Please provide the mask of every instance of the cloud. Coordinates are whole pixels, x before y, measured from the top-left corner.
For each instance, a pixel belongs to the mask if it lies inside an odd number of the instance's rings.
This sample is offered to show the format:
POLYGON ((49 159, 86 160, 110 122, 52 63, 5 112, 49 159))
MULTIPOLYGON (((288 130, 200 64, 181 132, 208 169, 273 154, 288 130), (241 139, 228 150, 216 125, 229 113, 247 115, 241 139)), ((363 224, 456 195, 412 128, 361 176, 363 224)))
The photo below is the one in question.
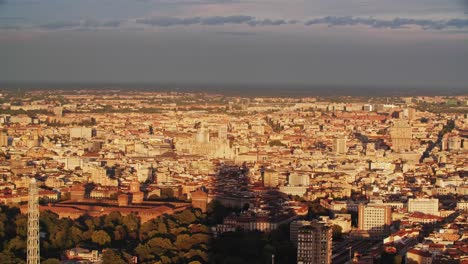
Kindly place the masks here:
POLYGON ((384 28, 397 29, 412 26, 418 26, 424 29, 440 30, 448 28, 458 28, 456 29, 468 28, 468 19, 456 19, 440 20, 422 19, 400 18, 396 18, 388 20, 382 19, 376 19, 371 17, 367 18, 354 17, 348 16, 344 17, 328 16, 326 17, 318 18, 307 21, 305 23, 306 26, 312 25, 323 24, 331 26, 345 26, 364 25, 369 26, 375 28, 384 28))
POLYGON ((84 20, 82 21, 57 21, 40 25, 39 28, 50 30, 76 29, 80 29, 101 28, 115 28, 120 26, 124 21, 122 20, 109 20, 105 21, 93 20, 84 20))
POLYGON ((201 20, 199 17, 187 18, 165 17, 156 17, 154 18, 137 19, 135 23, 145 24, 153 26, 157 26, 166 27, 171 26, 184 25, 199 24, 201 20))
POLYGON ((142 2, 151 2, 167 4, 176 5, 201 5, 220 4, 230 4, 239 3, 242 1, 238 0, 137 0, 135 1, 142 2))
POLYGON ((202 18, 201 20, 201 24, 204 25, 213 25, 234 24, 240 24, 247 23, 255 19, 251 16, 238 15, 236 16, 227 16, 223 17, 221 16, 217 16, 202 18))
POLYGON ((425 30, 442 30, 447 29, 456 30, 464 30, 468 29, 468 19, 462 18, 457 18, 442 20, 405 18, 383 19, 370 17, 334 16, 321 17, 312 19, 305 21, 296 20, 274 19, 267 18, 263 19, 258 19, 254 16, 242 15, 235 15, 231 16, 185 17, 187 18, 171 17, 157 17, 143 18, 132 20, 109 20, 105 21, 95 20, 69 21, 58 21, 38 26, 43 29, 55 30, 66 29, 115 28, 119 27, 125 22, 148 25, 158 27, 185 26, 198 25, 211 26, 234 25, 245 25, 253 27, 260 26, 276 26, 302 24, 308 26, 318 25, 321 24, 331 26, 352 26, 363 25, 375 28, 397 29, 411 27, 419 27, 425 30))
POLYGON ((250 22, 254 20, 254 17, 241 15, 235 16, 227 16, 197 17, 182 18, 172 17, 158 17, 143 19, 137 19, 136 23, 146 24, 148 25, 166 27, 170 26, 191 25, 197 24, 206 25, 213 25, 236 24, 242 24, 250 22))
POLYGON ((194 24, 213 26, 229 24, 245 24, 251 26, 278 26, 288 24, 295 24, 299 22, 298 20, 293 20, 287 21, 283 19, 257 19, 253 16, 239 15, 235 15, 233 16, 222 16, 200 17, 179 18, 173 17, 158 17, 141 19, 137 19, 136 22, 137 23, 145 24, 153 26, 169 27, 167 26, 196 25, 194 24))
POLYGON ((114 20, 104 21, 90 20, 86 20, 81 23, 82 27, 91 28, 112 27, 118 27, 124 22, 121 20, 114 20))
POLYGON ((223 31, 219 32, 216 32, 216 34, 232 36, 255 36, 260 34, 258 32, 254 32, 236 31, 223 31))
POLYGON ((70 28, 72 28, 80 26, 80 22, 72 21, 55 21, 57 22, 53 22, 41 25, 39 27, 44 29, 55 30, 70 28))
POLYGON ((282 19, 270 20, 272 19, 266 19, 262 20, 253 20, 248 22, 247 24, 251 26, 277 26, 285 24, 288 24, 288 22, 282 19))

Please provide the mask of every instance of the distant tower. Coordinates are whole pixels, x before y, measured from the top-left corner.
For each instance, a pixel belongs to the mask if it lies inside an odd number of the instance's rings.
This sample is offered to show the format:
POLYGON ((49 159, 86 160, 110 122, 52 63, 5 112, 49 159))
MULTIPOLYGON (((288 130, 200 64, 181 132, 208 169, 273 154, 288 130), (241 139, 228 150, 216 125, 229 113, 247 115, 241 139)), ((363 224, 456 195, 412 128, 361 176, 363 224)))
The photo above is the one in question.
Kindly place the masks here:
POLYGON ((27 241, 27 264, 39 264, 39 212, 38 188, 34 177, 30 182, 29 188, 28 211, 28 218, 27 241))

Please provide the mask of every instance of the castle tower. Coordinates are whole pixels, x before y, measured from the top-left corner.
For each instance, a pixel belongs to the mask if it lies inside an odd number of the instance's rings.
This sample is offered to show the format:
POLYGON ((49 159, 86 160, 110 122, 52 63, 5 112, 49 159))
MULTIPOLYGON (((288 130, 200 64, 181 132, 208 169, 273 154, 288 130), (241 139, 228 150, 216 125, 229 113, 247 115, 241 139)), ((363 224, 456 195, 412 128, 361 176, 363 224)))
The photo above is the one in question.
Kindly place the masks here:
POLYGON ((39 202, 38 189, 35 178, 32 178, 29 187, 28 212, 28 217, 27 240, 27 264, 39 264, 40 259, 39 254, 39 202))
POLYGON ((141 204, 143 201, 143 196, 144 196, 143 192, 140 191, 140 184, 137 178, 135 177, 130 184, 130 192, 132 196, 132 203, 135 204, 141 204))

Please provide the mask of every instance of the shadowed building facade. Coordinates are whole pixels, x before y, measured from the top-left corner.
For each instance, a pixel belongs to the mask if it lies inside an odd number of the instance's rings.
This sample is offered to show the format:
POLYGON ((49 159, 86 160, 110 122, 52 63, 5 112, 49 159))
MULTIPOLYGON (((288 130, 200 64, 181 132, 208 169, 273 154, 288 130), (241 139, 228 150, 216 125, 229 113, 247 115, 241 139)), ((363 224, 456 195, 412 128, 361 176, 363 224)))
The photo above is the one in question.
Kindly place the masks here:
POLYGON ((332 228, 330 224, 324 222, 314 221, 308 225, 304 225, 299 227, 297 235, 297 264, 332 264, 332 228))

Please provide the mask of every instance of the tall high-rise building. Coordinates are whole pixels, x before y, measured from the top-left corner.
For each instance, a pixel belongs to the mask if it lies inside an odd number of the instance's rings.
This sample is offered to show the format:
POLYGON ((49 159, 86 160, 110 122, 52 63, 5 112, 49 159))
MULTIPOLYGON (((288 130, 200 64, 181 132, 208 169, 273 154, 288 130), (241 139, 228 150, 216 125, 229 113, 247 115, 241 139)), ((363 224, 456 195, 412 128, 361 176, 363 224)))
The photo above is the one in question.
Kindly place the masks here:
POLYGON ((28 218, 27 241, 27 264, 39 264, 40 259, 39 250, 39 202, 38 189, 37 184, 34 178, 30 180, 29 188, 28 211, 28 218))
POLYGON ((408 201, 408 212, 420 212, 425 214, 438 215, 439 215, 439 200, 434 198, 433 199, 421 198, 415 198, 417 199, 410 198, 408 201))
POLYGON ((311 221, 299 220, 297 220, 290 223, 290 241, 296 245, 297 248, 298 237, 298 234, 299 230, 301 227, 311 225, 311 221))
POLYGON ((332 229, 331 225, 325 222, 317 221, 313 221, 308 225, 304 225, 299 227, 297 235, 297 264, 331 264, 332 256, 332 229))
POLYGON ((366 205, 362 204, 359 204, 358 209, 358 228, 359 230, 368 232, 370 236, 382 236, 388 233, 391 222, 391 207, 387 206, 370 204, 366 205))
POLYGON ((346 137, 337 137, 339 138, 335 138, 333 142, 333 149, 334 153, 339 154, 346 154, 347 150, 346 141, 347 141, 346 137))
POLYGON ((411 148, 412 134, 412 128, 407 121, 401 120, 400 121, 396 121, 392 128, 390 130, 390 135, 392 143, 392 149, 397 152, 408 150, 411 148))

